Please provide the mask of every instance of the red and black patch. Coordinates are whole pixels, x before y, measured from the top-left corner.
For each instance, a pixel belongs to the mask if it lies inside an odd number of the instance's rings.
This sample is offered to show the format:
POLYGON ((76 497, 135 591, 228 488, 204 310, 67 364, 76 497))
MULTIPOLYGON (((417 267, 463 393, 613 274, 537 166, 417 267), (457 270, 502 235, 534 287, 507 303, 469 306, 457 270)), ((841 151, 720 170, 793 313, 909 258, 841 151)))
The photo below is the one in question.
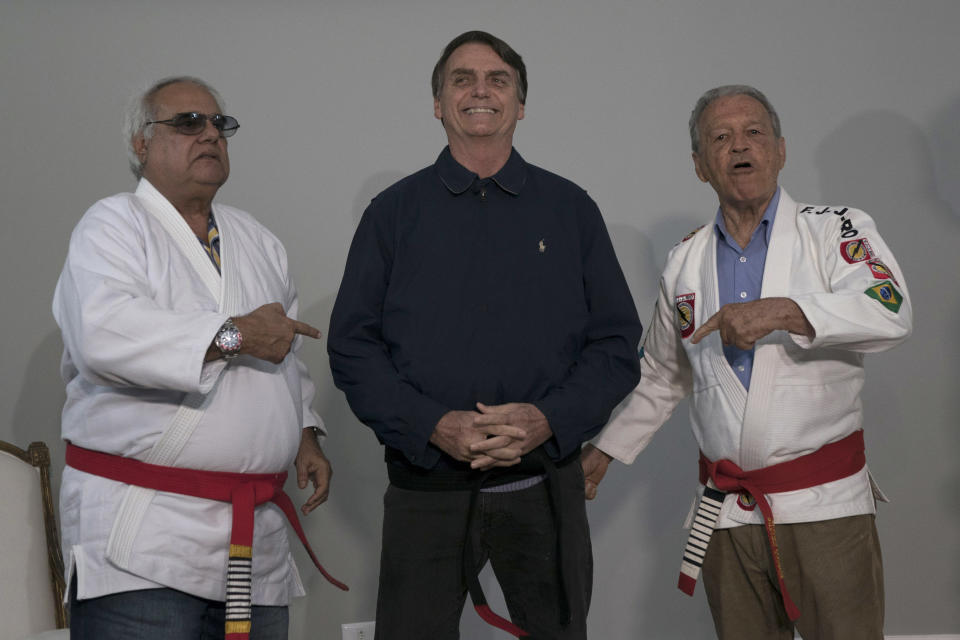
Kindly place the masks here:
POLYGON ((676 307, 678 328, 683 339, 688 338, 695 330, 695 293, 689 293, 676 296, 676 307))
POLYGON ((685 242, 690 239, 699 231, 706 225, 701 225, 695 229, 690 232, 682 238, 681 243, 685 242))
POLYGON ((846 262, 853 264, 873 259, 875 255, 867 238, 861 238, 842 242, 840 246, 840 251, 841 255, 846 262))
POLYGON ((892 271, 889 267, 879 260, 870 260, 867 264, 875 278, 879 280, 890 280, 899 286, 899 284, 892 271))

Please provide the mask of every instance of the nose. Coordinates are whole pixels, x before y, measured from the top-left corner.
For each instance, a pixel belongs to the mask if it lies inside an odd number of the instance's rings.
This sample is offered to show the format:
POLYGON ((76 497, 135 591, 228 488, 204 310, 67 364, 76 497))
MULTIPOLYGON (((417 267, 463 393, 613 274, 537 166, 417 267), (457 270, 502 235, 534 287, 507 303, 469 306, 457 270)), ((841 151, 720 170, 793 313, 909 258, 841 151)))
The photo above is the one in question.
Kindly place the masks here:
POLYGON ((211 119, 207 118, 204 123, 204 127, 198 136, 199 141, 215 141, 219 139, 221 135, 219 130, 214 126, 211 119))
POLYGON ((476 97, 483 97, 489 94, 489 90, 486 84, 481 80, 477 80, 479 81, 474 82, 472 89, 472 95, 476 97))
POLYGON ((747 136, 742 134, 733 134, 733 138, 731 146, 731 151, 734 153, 741 153, 749 149, 749 140, 747 136))

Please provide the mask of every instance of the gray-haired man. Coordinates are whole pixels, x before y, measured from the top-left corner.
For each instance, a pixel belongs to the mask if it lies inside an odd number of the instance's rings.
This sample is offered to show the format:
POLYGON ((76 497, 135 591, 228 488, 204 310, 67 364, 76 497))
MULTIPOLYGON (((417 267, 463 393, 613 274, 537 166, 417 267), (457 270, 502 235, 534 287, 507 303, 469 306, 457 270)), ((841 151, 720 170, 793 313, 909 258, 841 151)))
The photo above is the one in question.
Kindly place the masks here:
POLYGON ((696 175, 716 191, 720 204, 712 225, 690 234, 670 252, 660 283, 660 294, 643 350, 642 378, 622 412, 604 430, 584 455, 587 496, 593 497, 612 457, 630 464, 684 397, 691 396, 691 424, 700 448, 701 497, 682 564, 679 588, 691 594, 701 568, 718 635, 725 639, 792 639, 794 623, 804 638, 882 638, 883 588, 873 486, 864 458, 863 416, 859 395, 864 380, 863 353, 886 350, 908 337, 912 326, 911 307, 901 270, 867 213, 848 207, 796 203, 777 183, 786 155, 777 114, 764 95, 750 86, 725 86, 710 90, 700 98, 689 121, 696 175))
POLYGON ((135 192, 115 195, 93 204, 75 228, 52 306, 65 344, 62 371, 68 393, 61 430, 69 448, 61 493, 63 538, 71 586, 71 637, 75 640, 224 638, 286 638, 288 599, 304 592, 287 544, 286 520, 297 516, 281 485, 294 458, 301 489, 312 479, 315 490, 303 508, 305 514, 326 500, 331 469, 313 432, 324 424, 311 408, 315 387, 294 352, 297 334, 318 338, 319 331, 296 319, 298 305, 281 242, 247 213, 212 201, 229 174, 227 138, 239 128, 236 119, 222 114, 222 102, 212 88, 194 77, 160 80, 134 103, 126 121, 132 168, 139 182, 135 192))

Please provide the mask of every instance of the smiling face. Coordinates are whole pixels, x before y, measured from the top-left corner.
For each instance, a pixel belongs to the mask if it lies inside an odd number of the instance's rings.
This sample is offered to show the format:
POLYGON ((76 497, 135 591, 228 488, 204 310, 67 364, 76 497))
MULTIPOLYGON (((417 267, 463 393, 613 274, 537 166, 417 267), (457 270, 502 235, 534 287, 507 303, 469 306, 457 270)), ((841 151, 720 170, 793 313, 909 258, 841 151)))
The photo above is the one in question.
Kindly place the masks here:
POLYGON ((491 47, 480 43, 467 43, 457 48, 449 58, 444 66, 440 91, 434 101, 435 117, 441 120, 447 133, 451 147, 467 147, 479 143, 499 142, 512 145, 512 137, 517 121, 523 118, 524 108, 519 99, 517 84, 517 73, 510 65, 503 61, 491 47))
MULTIPOLYGON (((143 176, 177 207, 180 202, 192 199, 210 199, 228 178, 230 166, 226 140, 208 120, 200 134, 186 135, 178 132, 176 128, 162 124, 152 124, 152 136, 147 140, 141 132, 134 137, 134 148, 143 165, 143 176)), ((183 82, 169 85, 159 90, 153 97, 154 120, 163 121, 183 112, 197 112, 207 114, 219 113, 221 109, 209 92, 193 83, 183 82)))
POLYGON ((722 208, 736 210, 764 208, 776 192, 778 175, 785 163, 785 143, 783 138, 775 135, 769 114, 760 102, 746 94, 720 97, 710 103, 701 115, 698 125, 700 136, 699 151, 693 153, 696 174, 704 182, 709 182, 716 192, 722 208))

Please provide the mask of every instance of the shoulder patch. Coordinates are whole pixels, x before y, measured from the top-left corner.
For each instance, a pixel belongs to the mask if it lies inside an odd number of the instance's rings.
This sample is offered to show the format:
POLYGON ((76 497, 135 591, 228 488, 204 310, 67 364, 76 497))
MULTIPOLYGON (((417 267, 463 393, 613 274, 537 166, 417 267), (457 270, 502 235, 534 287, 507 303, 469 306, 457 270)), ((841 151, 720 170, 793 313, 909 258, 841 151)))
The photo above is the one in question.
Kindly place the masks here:
POLYGON ((675 303, 677 322, 681 337, 685 339, 691 336, 695 329, 695 293, 687 293, 689 294, 677 295, 675 303))
POLYGON ((693 237, 695 234, 706 226, 706 224, 703 224, 691 231, 682 238, 680 242, 681 243, 685 242, 693 237))
POLYGON ((852 264, 869 260, 875 257, 871 244, 865 236, 861 238, 845 241, 840 244, 840 251, 841 255, 846 262, 852 264))
POLYGON ((879 260, 874 259, 867 262, 867 265, 875 278, 879 280, 891 280, 894 284, 899 285, 899 284, 892 271, 887 265, 879 260))
POLYGON ((885 307, 895 313, 899 311, 903 301, 902 294, 889 282, 885 282, 866 289, 864 293, 870 297, 878 301, 885 307))

